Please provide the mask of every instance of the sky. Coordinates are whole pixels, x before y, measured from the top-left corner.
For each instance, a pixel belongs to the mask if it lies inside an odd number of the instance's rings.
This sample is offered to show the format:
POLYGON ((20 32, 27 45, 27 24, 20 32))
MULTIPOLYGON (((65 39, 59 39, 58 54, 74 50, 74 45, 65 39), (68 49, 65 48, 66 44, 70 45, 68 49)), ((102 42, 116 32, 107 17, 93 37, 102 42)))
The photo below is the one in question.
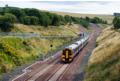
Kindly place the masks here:
POLYGON ((65 12, 77 13, 94 14, 110 14, 110 15, 114 13, 115 12, 120 12, 120 1, 114 1, 116 2, 112 1, 37 1, 33 0, 35 1, 0 1, 0 7, 4 7, 7 3, 9 7, 10 6, 24 8, 36 8, 42 10, 56 11, 65 12))

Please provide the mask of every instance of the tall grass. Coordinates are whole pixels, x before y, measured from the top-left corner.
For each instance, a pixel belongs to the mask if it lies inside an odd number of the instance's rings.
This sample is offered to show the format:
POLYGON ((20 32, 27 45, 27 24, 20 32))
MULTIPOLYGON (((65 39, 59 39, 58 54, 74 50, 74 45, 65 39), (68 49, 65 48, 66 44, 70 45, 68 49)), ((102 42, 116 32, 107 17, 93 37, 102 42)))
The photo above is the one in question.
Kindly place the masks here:
POLYGON ((98 38, 97 41, 99 44, 94 50, 92 53, 92 54, 89 61, 87 72, 86 76, 84 81, 120 81, 120 41, 117 40, 120 40, 120 33, 115 31, 116 30, 112 30, 111 27, 109 27, 104 30, 103 31, 98 38))

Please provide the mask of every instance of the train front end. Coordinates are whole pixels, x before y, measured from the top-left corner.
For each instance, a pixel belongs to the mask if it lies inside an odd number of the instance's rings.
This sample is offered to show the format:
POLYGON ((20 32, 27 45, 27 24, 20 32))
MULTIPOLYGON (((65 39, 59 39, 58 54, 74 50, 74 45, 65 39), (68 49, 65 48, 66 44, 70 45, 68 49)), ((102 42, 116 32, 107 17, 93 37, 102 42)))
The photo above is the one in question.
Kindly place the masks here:
POLYGON ((68 48, 64 48, 66 49, 63 49, 62 54, 62 61, 66 63, 67 63, 71 62, 73 58, 72 57, 72 50, 68 48))

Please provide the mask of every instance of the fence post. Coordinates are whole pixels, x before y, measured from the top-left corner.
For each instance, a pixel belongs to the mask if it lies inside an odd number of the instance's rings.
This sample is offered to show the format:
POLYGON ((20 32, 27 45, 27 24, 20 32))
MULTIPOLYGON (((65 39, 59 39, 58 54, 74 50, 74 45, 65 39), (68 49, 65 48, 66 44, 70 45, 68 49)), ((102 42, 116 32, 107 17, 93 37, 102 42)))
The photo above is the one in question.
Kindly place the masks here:
POLYGON ((50 45, 51 49, 50 56, 52 56, 52 49, 53 45, 52 44, 50 45))
POLYGON ((44 59, 44 54, 42 53, 41 52, 39 58, 40 56, 40 61, 43 61, 44 59))

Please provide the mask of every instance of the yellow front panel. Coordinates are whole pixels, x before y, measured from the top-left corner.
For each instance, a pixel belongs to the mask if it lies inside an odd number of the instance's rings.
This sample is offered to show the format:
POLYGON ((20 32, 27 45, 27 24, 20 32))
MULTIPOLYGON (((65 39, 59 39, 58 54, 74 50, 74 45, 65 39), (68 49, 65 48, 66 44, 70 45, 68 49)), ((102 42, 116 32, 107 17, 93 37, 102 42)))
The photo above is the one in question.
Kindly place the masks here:
POLYGON ((68 51, 66 51, 66 58, 68 58, 68 51))
POLYGON ((65 57, 65 55, 62 55, 62 57, 65 57))

